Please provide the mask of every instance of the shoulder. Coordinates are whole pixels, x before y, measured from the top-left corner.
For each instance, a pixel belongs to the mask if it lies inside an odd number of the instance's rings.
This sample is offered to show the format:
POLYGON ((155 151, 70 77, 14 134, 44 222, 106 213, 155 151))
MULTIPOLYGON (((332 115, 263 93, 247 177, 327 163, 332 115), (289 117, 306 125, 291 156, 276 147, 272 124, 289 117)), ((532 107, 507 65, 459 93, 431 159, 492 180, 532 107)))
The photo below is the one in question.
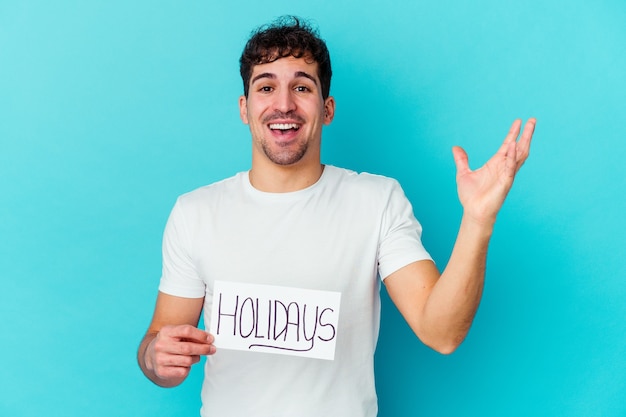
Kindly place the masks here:
POLYGON ((213 199, 217 196, 227 193, 231 193, 236 192, 241 189, 242 180, 242 176, 247 174, 247 172, 241 172, 232 176, 198 188, 183 194, 178 197, 178 203, 186 205, 202 204, 213 199))
POLYGON ((213 212, 227 201, 231 201, 235 200, 237 195, 241 196, 242 182, 242 176, 247 174, 242 172, 232 176, 198 188, 178 196, 172 210, 173 213, 178 213, 184 217, 195 218, 209 212, 213 212))
POLYGON ((364 172, 358 172, 348 169, 331 166, 327 166, 328 173, 332 183, 334 183, 341 187, 358 191, 369 192, 389 193, 396 189, 401 189, 399 182, 393 178, 381 175, 364 172))

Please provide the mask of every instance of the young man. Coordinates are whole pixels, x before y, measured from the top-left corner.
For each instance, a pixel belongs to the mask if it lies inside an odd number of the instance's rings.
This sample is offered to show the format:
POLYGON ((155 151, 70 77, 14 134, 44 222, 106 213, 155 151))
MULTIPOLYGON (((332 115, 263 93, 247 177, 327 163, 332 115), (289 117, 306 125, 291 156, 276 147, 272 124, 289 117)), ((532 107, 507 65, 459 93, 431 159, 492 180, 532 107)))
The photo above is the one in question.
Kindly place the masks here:
POLYGON ((527 157, 535 121, 529 120, 518 142, 521 122, 515 120, 499 151, 480 169, 471 172, 464 150, 454 147, 458 192, 464 211, 456 243, 445 270, 440 274, 420 241, 421 229, 398 183, 391 179, 323 165, 320 160, 322 126, 332 122, 336 104, 330 94, 331 65, 326 45, 311 28, 295 19, 284 19, 258 30, 247 43, 240 61, 245 94, 239 100, 241 120, 250 127, 252 139, 252 166, 249 171, 181 196, 173 209, 164 233, 163 270, 154 316, 137 354, 140 368, 157 385, 171 387, 180 384, 203 355, 207 355, 201 416, 376 416, 377 408, 372 362, 378 334, 380 305, 378 276, 416 335, 427 345, 444 354, 453 352, 468 332, 481 297, 488 244, 497 215, 516 174, 527 157), (222 310, 222 294, 214 291, 218 282, 261 285, 266 289, 288 288, 307 293, 339 294, 340 306, 313 311, 276 295, 243 297, 222 310), (247 350, 215 349, 213 335, 196 327, 203 309, 207 329, 217 321, 235 326, 232 333, 259 340, 247 350), (330 341, 332 353, 325 360, 307 356, 307 351, 330 341), (274 318, 274 323, 259 324, 261 298, 274 318), (288 335, 311 344, 301 349, 280 345, 288 335), (247 300, 253 326, 242 332, 244 305, 247 300), (283 313, 284 327, 277 329, 279 311, 283 313))

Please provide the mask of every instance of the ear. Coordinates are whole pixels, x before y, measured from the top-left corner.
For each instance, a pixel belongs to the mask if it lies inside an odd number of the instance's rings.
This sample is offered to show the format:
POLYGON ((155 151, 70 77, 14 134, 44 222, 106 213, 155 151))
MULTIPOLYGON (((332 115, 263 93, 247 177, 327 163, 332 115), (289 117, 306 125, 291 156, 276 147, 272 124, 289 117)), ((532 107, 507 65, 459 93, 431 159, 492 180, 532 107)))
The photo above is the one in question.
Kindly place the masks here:
POLYGON ((327 125, 331 123, 334 117, 335 111, 335 102, 334 97, 330 96, 325 100, 324 105, 324 124, 327 125))
POLYGON ((249 123, 247 115, 247 100, 246 98, 243 94, 239 99, 239 103, 240 117, 241 119, 244 124, 248 124, 249 123))

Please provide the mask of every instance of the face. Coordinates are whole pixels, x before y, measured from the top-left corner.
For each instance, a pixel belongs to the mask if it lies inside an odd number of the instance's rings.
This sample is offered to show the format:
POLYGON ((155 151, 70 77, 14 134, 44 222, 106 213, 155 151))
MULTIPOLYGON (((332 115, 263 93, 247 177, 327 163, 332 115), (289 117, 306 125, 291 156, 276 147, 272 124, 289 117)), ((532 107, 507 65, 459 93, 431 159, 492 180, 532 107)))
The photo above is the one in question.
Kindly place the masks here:
POLYGON ((331 96, 324 100, 322 95, 317 63, 309 63, 303 58, 285 57, 270 63, 253 66, 248 97, 240 97, 240 115, 243 122, 249 125, 253 142, 253 163, 262 161, 284 166, 307 162, 319 164, 322 126, 331 122, 334 116, 335 103, 331 96))

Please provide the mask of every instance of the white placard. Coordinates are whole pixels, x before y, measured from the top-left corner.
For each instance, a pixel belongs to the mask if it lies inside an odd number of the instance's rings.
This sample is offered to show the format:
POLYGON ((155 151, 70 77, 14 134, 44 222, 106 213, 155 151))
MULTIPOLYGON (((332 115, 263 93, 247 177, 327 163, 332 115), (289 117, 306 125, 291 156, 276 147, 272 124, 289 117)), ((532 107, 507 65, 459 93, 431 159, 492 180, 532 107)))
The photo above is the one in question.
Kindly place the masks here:
POLYGON ((215 337, 215 346, 219 349, 230 349, 271 353, 334 360, 335 349, 337 334, 341 293, 337 292, 301 289, 288 287, 215 281, 214 286, 212 311, 209 330, 215 337))

